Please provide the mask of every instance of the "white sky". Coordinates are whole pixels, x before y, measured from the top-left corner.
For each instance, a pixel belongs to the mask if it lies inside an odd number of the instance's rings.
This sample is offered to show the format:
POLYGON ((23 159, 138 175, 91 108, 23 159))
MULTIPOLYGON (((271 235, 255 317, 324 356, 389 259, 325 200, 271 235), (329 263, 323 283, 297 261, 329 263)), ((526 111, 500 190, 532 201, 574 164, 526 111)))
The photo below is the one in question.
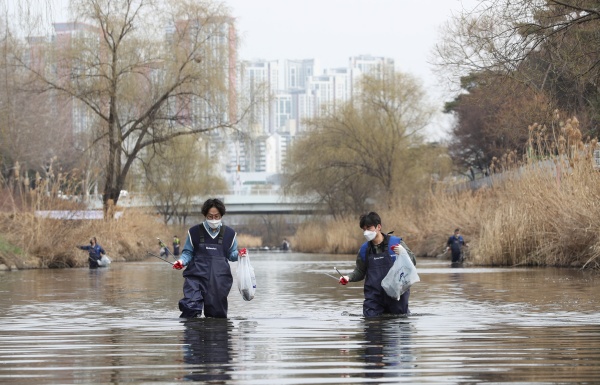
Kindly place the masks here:
MULTIPOLYGON (((259 59, 317 59, 322 68, 347 66, 349 56, 368 55, 390 57, 395 60, 397 70, 411 74, 420 80, 434 104, 441 110, 443 103, 451 98, 441 86, 434 74, 434 67, 428 63, 435 45, 440 39, 439 29, 454 13, 463 8, 471 9, 480 0, 224 0, 232 9, 233 16, 237 19, 238 32, 241 38, 240 59, 246 60, 259 59)), ((56 13, 55 20, 60 22, 61 9, 67 4, 68 0, 0 0, 0 5, 6 1, 9 8, 25 3, 49 2, 56 13)), ((434 137, 441 137, 450 125, 449 117, 442 117, 430 134, 434 137)))
MULTIPOLYGON (((395 61, 397 70, 411 74, 420 80, 432 101, 439 110, 443 109, 443 104, 451 98, 441 86, 433 71, 434 67, 428 63, 435 45, 440 37, 440 28, 452 15, 463 8, 472 9, 479 0, 224 0, 233 10, 233 16, 237 18, 237 28, 241 38, 240 59, 318 59, 322 68, 347 66, 348 57, 366 54, 376 56, 392 57, 395 61)), ((448 116, 441 116, 430 132, 431 139, 443 137, 452 122, 448 116)))

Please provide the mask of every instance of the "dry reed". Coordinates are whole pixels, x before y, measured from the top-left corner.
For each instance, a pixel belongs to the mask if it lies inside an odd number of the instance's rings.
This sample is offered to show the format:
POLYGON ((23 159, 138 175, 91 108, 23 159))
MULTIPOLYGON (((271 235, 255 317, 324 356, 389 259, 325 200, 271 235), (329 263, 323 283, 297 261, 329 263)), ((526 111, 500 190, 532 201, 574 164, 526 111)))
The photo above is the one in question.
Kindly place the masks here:
MULTIPOLYGON (((575 118, 561 122, 558 118, 554 127, 534 125, 530 127, 529 151, 524 159, 518 159, 513 151, 494 161, 491 168, 497 172, 490 178, 492 185, 475 191, 456 192, 449 189, 438 188, 416 206, 402 206, 387 210, 377 210, 382 217, 384 231, 394 230, 394 234, 401 236, 418 256, 436 256, 443 252, 447 238, 457 226, 469 244, 469 261, 474 264, 498 266, 562 266, 600 268, 600 171, 594 167, 593 152, 599 148, 596 140, 583 140, 575 118)), ((302 226, 296 235, 296 248, 308 252, 324 252, 355 253, 363 239, 358 228, 358 217, 332 223, 313 223, 302 226)))

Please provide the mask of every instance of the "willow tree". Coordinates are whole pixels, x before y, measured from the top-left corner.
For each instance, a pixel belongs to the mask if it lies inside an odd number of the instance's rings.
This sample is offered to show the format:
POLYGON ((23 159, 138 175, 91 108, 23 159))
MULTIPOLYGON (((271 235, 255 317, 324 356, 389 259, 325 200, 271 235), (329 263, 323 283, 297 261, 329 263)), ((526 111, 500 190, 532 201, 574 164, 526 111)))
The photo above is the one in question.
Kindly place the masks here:
POLYGON ((75 18, 75 22, 55 24, 56 36, 51 42, 28 38, 28 43, 16 56, 21 66, 30 72, 29 89, 41 92, 52 91, 73 102, 72 111, 97 123, 99 127, 93 145, 106 146, 106 154, 98 159, 104 166, 103 201, 106 213, 111 201, 116 204, 128 174, 137 158, 151 154, 157 146, 167 143, 174 138, 234 127, 237 122, 234 92, 234 80, 236 35, 233 20, 224 4, 195 0, 71 0, 71 12, 75 18))
POLYGON ((194 197, 213 195, 227 189, 227 182, 219 175, 207 153, 202 151, 203 143, 207 138, 197 141, 182 137, 174 139, 172 145, 162 147, 146 159, 142 159, 146 176, 144 183, 149 196, 158 213, 162 215, 165 224, 174 219, 179 219, 180 223, 185 223, 185 218, 189 215, 193 204, 199 202, 194 202, 194 197))
POLYGON ((424 158, 422 148, 424 141, 422 131, 432 122, 433 110, 427 102, 423 89, 413 77, 399 72, 390 74, 364 76, 360 82, 359 89, 350 101, 318 118, 307 121, 310 128, 306 134, 294 143, 287 163, 287 190, 294 193, 312 193, 328 204, 332 213, 341 215, 364 210, 368 206, 369 198, 378 200, 382 204, 390 206, 412 195, 423 184, 428 185, 431 176, 430 161, 424 158))

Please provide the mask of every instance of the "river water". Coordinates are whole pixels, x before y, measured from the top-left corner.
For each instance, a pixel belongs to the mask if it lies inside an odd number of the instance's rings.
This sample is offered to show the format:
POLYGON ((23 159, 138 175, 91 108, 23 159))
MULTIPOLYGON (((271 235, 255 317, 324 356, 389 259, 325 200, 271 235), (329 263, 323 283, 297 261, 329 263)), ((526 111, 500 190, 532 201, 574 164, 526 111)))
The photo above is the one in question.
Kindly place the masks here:
POLYGON ((0 383, 29 384, 112 384, 131 383, 174 384, 186 381, 225 384, 320 384, 363 383, 460 384, 493 383, 499 384, 600 383, 600 278, 594 273, 575 270, 539 268, 451 268, 446 261, 420 259, 418 265, 421 281, 412 287, 409 318, 362 318, 362 283, 352 283, 344 287, 327 274, 336 275, 333 266, 346 273, 353 269, 354 255, 313 255, 289 253, 252 253, 258 288, 254 300, 245 302, 234 285, 229 297, 229 319, 180 320, 177 305, 182 293, 182 274, 157 259, 136 263, 116 263, 104 270, 73 269, 0 272, 0 383))

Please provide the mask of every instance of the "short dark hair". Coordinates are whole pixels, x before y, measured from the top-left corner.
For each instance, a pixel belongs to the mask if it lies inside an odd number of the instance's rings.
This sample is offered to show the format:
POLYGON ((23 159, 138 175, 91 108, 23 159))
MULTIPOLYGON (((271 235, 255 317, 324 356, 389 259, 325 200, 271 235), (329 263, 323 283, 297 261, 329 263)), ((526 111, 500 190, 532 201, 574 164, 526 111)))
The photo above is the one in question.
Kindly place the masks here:
POLYGON ((359 226, 362 229, 366 227, 376 226, 381 224, 381 219, 379 215, 375 212, 369 212, 368 214, 364 214, 360 216, 359 226))
POLYGON ((453 231, 456 232, 460 232, 460 230, 461 229, 457 228, 453 231))
POLYGON ((225 216, 226 210, 224 203, 220 200, 215 198, 216 199, 209 199, 205 201, 202 207, 201 213, 205 216, 207 216, 210 209, 214 207, 218 210, 221 216, 225 216))

